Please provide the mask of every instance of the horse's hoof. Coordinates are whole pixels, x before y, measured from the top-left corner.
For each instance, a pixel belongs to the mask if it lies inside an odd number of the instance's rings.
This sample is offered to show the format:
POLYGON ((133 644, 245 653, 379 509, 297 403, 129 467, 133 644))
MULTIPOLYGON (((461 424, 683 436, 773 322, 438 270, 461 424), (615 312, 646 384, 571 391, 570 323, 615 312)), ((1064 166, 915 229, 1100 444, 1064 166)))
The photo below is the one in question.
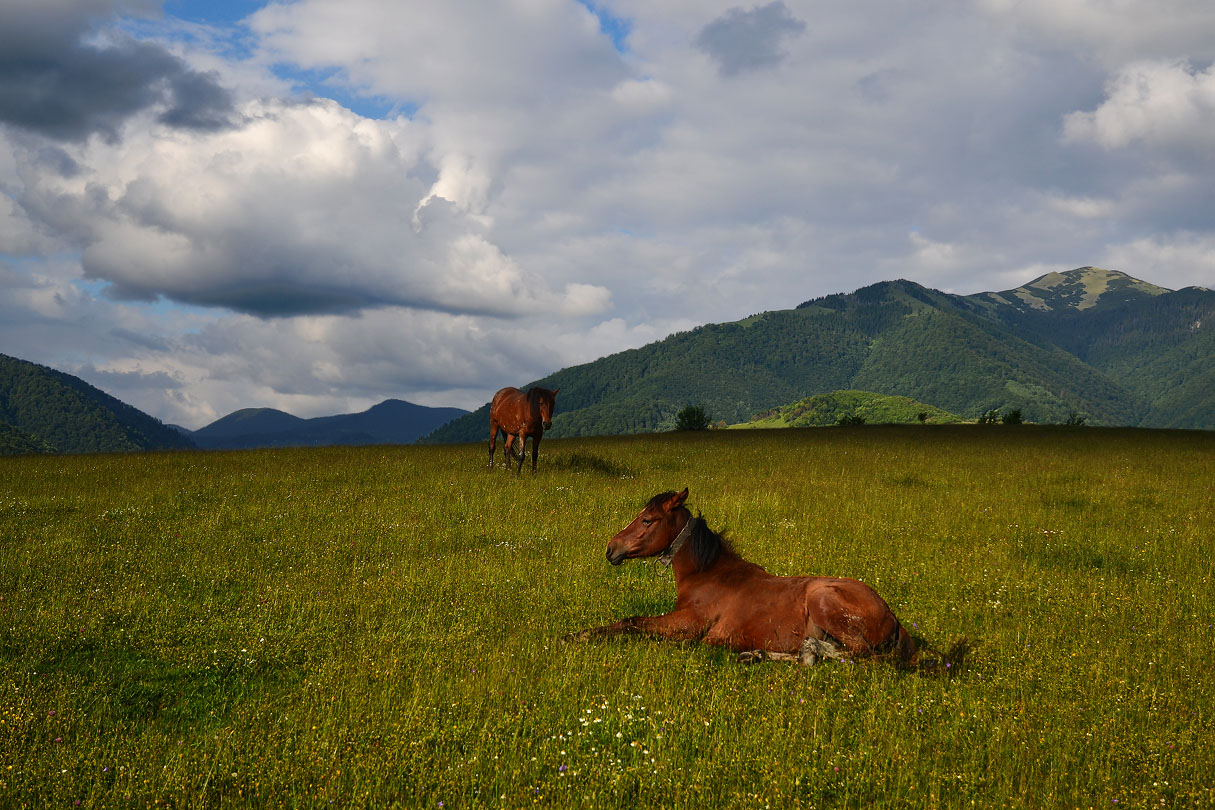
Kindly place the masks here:
POLYGON ((761 663, 765 661, 767 656, 764 650, 753 650, 751 651, 745 651, 740 653, 737 659, 739 663, 748 664, 761 663))
POLYGON ((564 642, 586 642, 590 637, 590 630, 582 630, 563 636, 561 640, 564 642))

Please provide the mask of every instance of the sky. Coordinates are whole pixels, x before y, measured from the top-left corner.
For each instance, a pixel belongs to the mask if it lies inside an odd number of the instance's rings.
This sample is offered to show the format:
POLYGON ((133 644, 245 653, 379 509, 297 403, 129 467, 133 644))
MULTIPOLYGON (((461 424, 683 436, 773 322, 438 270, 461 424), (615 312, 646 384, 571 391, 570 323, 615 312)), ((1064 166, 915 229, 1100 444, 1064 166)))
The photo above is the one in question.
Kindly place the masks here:
POLYGON ((0 0, 0 352, 72 373, 166 422, 195 429, 242 407, 275 407, 302 417, 358 411, 391 397, 434 406, 478 407, 497 390, 705 323, 729 321, 897 277, 956 293, 1011 289, 1048 272, 1095 264, 1171 288, 1215 285, 1215 3, 1205 0, 784 0, 741 5, 729 0, 445 0, 439 3, 402 0, 0 0))

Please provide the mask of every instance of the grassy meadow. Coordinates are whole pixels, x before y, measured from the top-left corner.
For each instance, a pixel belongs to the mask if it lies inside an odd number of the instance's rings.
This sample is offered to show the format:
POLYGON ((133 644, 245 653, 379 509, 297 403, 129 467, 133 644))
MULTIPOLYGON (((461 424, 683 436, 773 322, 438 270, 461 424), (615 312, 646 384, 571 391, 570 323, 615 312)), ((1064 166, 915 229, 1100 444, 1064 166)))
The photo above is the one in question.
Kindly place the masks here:
POLYGON ((0 458, 0 807, 932 807, 1215 807, 1215 488, 1215 433, 973 426, 713 432, 544 441, 537 476, 486 469, 484 444, 0 458), (876 587, 908 628, 940 648, 967 636, 978 645, 949 677, 902 672, 887 664, 741 665, 725 650, 640 640, 564 644, 562 635, 628 615, 666 612, 675 602, 672 574, 652 560, 608 566, 605 543, 654 493, 687 485, 690 505, 730 536, 740 552, 774 572, 852 575, 876 587))

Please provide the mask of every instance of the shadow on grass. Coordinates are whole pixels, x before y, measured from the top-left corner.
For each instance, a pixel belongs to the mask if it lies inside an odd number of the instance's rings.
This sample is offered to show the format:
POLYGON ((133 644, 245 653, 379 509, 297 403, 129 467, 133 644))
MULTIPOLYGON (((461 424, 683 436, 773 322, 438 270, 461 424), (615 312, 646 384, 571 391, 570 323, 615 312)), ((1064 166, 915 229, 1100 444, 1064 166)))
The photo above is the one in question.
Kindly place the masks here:
POLYGON ((1088 570, 1113 573, 1119 575, 1134 575, 1140 573, 1140 566, 1127 554, 1119 550, 1095 548, 1075 543, 1035 539, 1018 544, 1017 551, 1023 559, 1041 568, 1069 572, 1088 570))
POLYGON ((928 644, 920 637, 914 636, 915 641, 920 652, 915 664, 909 667, 918 674, 934 677, 959 678, 968 674, 970 656, 979 645, 978 640, 968 637, 964 637, 951 643, 948 649, 942 652, 928 644))
POLYGON ((617 478, 622 477, 633 477, 637 474, 633 469, 624 464, 589 453, 575 452, 553 456, 547 463, 550 468, 573 472, 580 472, 617 478))
POLYGON ((215 709, 226 709, 250 696, 265 692, 268 687, 289 685, 301 678, 297 670, 282 663, 229 655, 221 656, 200 666, 170 661, 148 650, 83 639, 56 644, 37 665, 38 671, 53 673, 73 680, 87 681, 109 697, 101 710, 120 722, 156 721, 180 728, 203 726, 221 721, 224 712, 215 709))

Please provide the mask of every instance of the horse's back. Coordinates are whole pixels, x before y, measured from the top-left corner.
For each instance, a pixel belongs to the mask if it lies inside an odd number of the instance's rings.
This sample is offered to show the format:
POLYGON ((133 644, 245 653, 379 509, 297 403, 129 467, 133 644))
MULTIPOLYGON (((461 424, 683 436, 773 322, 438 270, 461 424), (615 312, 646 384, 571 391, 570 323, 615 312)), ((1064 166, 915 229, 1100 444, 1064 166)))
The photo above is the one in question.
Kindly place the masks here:
POLYGON ((490 412, 490 418, 494 420, 498 420, 509 412, 514 410, 517 406, 517 404, 524 396, 520 390, 512 387, 507 387, 501 389, 496 393, 491 401, 490 412))
POLYGON ((525 427, 529 411, 527 404, 527 395, 518 389, 511 387, 505 387, 497 392, 491 402, 490 415, 491 427, 500 426, 509 433, 516 433, 525 427))
POLYGON ((504 387, 495 393, 491 401, 491 412, 510 402, 521 398, 524 396, 523 392, 516 388, 512 387, 504 387))

